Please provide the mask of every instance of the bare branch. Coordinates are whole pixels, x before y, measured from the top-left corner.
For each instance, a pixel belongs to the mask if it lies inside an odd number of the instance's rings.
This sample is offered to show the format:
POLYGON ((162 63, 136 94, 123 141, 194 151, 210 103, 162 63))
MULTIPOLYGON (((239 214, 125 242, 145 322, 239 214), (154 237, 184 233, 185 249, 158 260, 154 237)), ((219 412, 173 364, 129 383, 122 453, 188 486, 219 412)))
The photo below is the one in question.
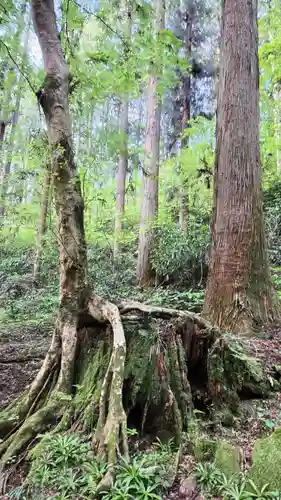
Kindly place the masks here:
POLYGON ((30 80, 22 70, 21 68, 16 61, 11 52, 9 48, 3 40, 0 40, 0 42, 5 48, 9 57, 14 64, 15 66, 26 81, 34 94, 36 95, 36 90, 30 80))
POLYGON ((117 36, 122 42, 125 46, 127 46, 127 42, 126 41, 120 33, 112 28, 102 17, 95 13, 80 5, 76 0, 72 0, 74 4, 87 14, 93 16, 101 22, 106 28, 117 36))

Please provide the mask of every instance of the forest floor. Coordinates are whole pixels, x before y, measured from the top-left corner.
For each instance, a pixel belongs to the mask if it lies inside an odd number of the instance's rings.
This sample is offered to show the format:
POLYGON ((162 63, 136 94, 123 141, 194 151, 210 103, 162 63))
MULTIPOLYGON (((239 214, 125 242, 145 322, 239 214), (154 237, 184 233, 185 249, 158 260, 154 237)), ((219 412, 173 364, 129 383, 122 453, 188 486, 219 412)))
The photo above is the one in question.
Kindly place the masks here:
MULTIPOLYGON (((40 365, 49 346, 51 326, 43 329, 35 325, 27 326, 16 324, 0 330, 0 408, 10 403, 32 379, 40 365)), ((205 432, 218 440, 225 439, 241 447, 244 454, 244 466, 246 470, 250 466, 253 444, 257 438, 269 434, 277 426, 281 426, 281 392, 275 392, 270 399, 246 399, 246 395, 241 401, 239 417, 236 418, 232 427, 214 427, 212 423, 203 417, 200 424, 205 432)), ((281 379, 281 327, 266 329, 262 336, 249 340, 249 348, 255 356, 263 362, 271 378, 281 379)), ((166 500, 176 500, 182 498, 201 498, 198 491, 194 491, 191 496, 180 496, 180 486, 192 472, 195 463, 193 457, 185 455, 179 469, 179 473, 171 492, 166 496, 166 500)), ((0 497, 1 500, 8 497, 0 497)))

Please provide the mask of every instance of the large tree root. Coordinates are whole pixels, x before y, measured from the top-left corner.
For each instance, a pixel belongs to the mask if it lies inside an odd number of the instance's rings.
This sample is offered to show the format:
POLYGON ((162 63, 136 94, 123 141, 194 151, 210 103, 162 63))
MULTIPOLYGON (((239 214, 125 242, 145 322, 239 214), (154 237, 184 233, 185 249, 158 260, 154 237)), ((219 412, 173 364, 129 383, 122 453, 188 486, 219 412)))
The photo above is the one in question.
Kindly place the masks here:
POLYGON ((127 417, 123 407, 122 394, 126 353, 126 341, 123 327, 119 311, 116 305, 110 303, 96 296, 89 301, 89 312, 94 315, 97 308, 110 323, 113 331, 113 340, 112 351, 107 371, 103 383, 100 396, 99 415, 97 426, 93 439, 93 447, 101 455, 107 458, 109 466, 108 470, 99 487, 100 491, 107 489, 113 484, 113 468, 116 462, 121 438, 122 452, 127 459, 129 458, 127 435, 127 417))
POLYGON ((153 316, 151 317, 170 318, 178 318, 184 321, 189 321, 195 324, 201 329, 207 329, 207 330, 219 333, 219 330, 215 327, 208 321, 206 319, 195 313, 169 308, 154 306, 133 301, 123 301, 118 304, 119 309, 122 316, 132 311, 139 311, 146 314, 153 316))
POLYGON ((193 406, 192 395, 193 383, 203 376, 205 385, 213 401, 226 404, 229 392, 236 395, 245 388, 253 391, 263 375, 254 363, 249 364, 249 358, 230 346, 229 340, 221 336, 220 332, 197 314, 133 302, 122 302, 117 306, 97 296, 87 298, 86 306, 81 314, 86 314, 99 329, 102 340, 87 351, 88 365, 84 366, 83 349, 86 344, 87 330, 79 329, 81 317, 71 322, 59 318, 48 353, 34 381, 22 396, 2 413, 0 421, 0 434, 4 439, 0 446, 0 471, 35 438, 46 430, 57 432, 72 428, 87 431, 94 429, 92 441, 94 452, 106 458, 109 464, 107 473, 100 485, 100 491, 111 487, 114 477, 114 466, 120 454, 129 459, 127 432, 127 416, 137 403, 142 407, 140 430, 154 417, 160 417, 160 427, 168 423, 180 444, 182 428, 187 428, 193 406), (124 403, 127 390, 130 394, 130 400, 124 403), (142 338, 143 328, 147 333, 142 338), (125 337, 123 325, 127 328, 125 337), (108 329, 112 343, 107 336, 108 329), (233 365, 238 374, 233 373, 233 365), (126 384, 124 392, 124 379, 126 384))
MULTIPOLYGON (((2 456, 0 464, 0 473, 4 469, 8 462, 22 450, 32 439, 55 423, 59 423, 71 403, 73 390, 73 379, 77 345, 77 322, 69 323, 60 319, 53 336, 50 348, 39 372, 23 399, 18 401, 16 405, 11 405, 4 413, 1 432, 6 438, 2 444, 0 450, 2 456), (52 380, 59 367, 58 379, 52 384, 52 380)), ((111 355, 108 367, 101 391, 99 417, 94 440, 98 448, 99 453, 107 458, 110 465, 105 483, 111 481, 112 469, 116 461, 121 436, 121 452, 128 457, 127 429, 127 420, 122 401, 122 393, 126 352, 126 341, 118 307, 97 296, 89 298, 88 311, 94 319, 102 323, 108 321, 111 325, 113 333, 113 342, 111 355)))
POLYGON ((77 338, 76 329, 76 325, 64 323, 60 335, 57 327, 53 335, 51 345, 42 366, 23 400, 19 400, 15 409, 12 405, 3 416, 11 415, 9 433, 0 448, 1 459, 0 464, 0 473, 4 469, 7 463, 14 457, 35 437, 61 418, 65 410, 66 404, 69 400, 72 388, 72 374, 74 366, 76 351, 76 342, 77 338), (58 363, 61 358, 59 376, 53 391, 51 382, 57 371, 58 363))

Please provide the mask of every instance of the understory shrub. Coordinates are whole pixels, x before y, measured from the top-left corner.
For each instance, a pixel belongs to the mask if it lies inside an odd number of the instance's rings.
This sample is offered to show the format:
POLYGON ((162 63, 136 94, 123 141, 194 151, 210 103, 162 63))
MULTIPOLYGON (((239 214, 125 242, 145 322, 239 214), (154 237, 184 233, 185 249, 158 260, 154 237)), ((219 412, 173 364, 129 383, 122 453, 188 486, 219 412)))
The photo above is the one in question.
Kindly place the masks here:
POLYGON ((221 498, 224 500, 249 500, 253 499, 260 500, 266 500, 281 499, 281 493, 270 489, 268 484, 264 484, 262 487, 258 486, 255 482, 248 478, 242 473, 238 476, 226 476, 220 469, 216 468, 215 463, 207 463, 203 464, 199 463, 196 467, 195 471, 195 475, 197 482, 200 487, 205 499, 211 499, 215 497, 221 498))
POLYGON ((203 221, 190 217, 187 235, 184 233, 176 223, 171 223, 157 228, 156 244, 153 251, 152 259, 153 267, 161 279, 166 281, 193 287, 203 283, 206 277, 208 247, 210 242, 210 228, 203 221))
POLYGON ((281 215, 280 211, 281 193, 281 182, 274 182, 269 188, 264 191, 264 205, 265 227, 269 257, 271 264, 277 266, 281 266, 281 215))
MULTIPOLYGON (((44 435, 41 442, 30 452, 31 467, 24 485, 11 491, 8 498, 47 500, 80 500, 94 498, 97 491, 97 486, 107 470, 107 463, 93 456, 90 443, 77 434, 68 435, 58 434, 44 435)), ((111 490, 102 493, 102 499, 107 500, 136 500, 161 499, 162 494, 168 486, 169 463, 173 454, 171 442, 164 445, 158 442, 151 451, 138 453, 132 456, 130 462, 121 457, 118 462, 115 469, 115 481, 111 490)))

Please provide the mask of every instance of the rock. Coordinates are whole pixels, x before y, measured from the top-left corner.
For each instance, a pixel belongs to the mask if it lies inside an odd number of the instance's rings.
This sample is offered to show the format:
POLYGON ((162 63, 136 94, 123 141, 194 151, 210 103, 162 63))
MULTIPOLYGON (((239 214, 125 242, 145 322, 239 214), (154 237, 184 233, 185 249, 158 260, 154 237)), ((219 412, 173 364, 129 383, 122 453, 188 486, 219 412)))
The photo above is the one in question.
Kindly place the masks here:
POLYGON ((197 485, 195 477, 192 475, 186 478, 181 480, 179 491, 179 497, 182 498, 188 498, 192 497, 195 493, 197 489, 197 485))
POLYGON ((223 426, 228 427, 233 427, 235 422, 233 413, 227 408, 224 409, 226 410, 222 412, 221 417, 221 422, 223 426))
POLYGON ((267 484, 270 491, 275 491, 273 490, 281 491, 281 428, 277 429, 268 437, 257 440, 254 446, 253 453, 253 464, 249 471, 246 477, 250 479, 260 488, 267 484))
POLYGON ((241 465, 243 461, 243 453, 240 447, 231 444, 226 441, 223 441, 219 444, 218 444, 215 456, 215 466, 221 471, 228 477, 238 475, 241 471, 241 465))
POLYGON ((218 338, 214 343, 208 354, 208 389, 214 403, 217 408, 228 408, 232 413, 237 413, 239 402, 239 394, 243 393, 253 397, 267 397, 272 389, 270 381, 261 363, 251 353, 246 343, 241 340, 237 341, 237 337, 232 337, 227 335, 223 338, 218 338))

